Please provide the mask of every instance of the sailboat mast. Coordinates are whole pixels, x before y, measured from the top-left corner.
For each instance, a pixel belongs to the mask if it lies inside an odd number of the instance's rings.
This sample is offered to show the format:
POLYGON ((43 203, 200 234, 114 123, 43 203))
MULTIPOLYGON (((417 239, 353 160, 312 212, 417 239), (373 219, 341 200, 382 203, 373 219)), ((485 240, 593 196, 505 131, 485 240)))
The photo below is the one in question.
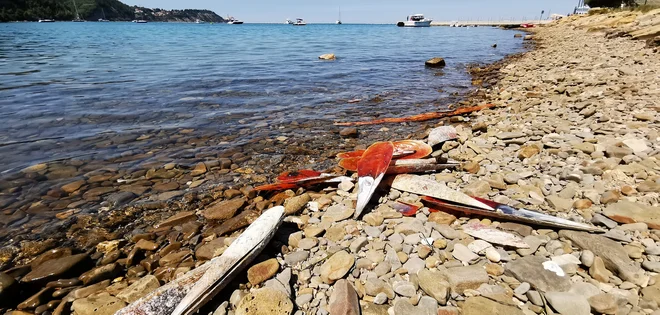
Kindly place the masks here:
POLYGON ((73 0, 74 7, 76 14, 76 20, 79 20, 80 19, 79 14, 75 0, 73 0))

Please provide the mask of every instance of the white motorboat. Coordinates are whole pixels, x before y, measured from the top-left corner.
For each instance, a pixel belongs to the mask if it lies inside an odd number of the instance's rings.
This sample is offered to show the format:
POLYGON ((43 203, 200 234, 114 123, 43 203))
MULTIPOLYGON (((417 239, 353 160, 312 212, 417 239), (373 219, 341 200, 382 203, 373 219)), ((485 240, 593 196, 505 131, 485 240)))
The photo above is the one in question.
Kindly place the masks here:
POLYGON ((288 18, 285 22, 285 24, 291 25, 295 23, 295 22, 289 19, 288 18))
POLYGON ((51 19, 41 19, 37 21, 40 23, 48 23, 55 22, 55 20, 51 19))
POLYGON ((292 24, 295 26, 304 26, 308 24, 301 18, 297 18, 295 23, 292 24))
POLYGON ((132 22, 137 23, 144 24, 142 23, 147 23, 147 21, 145 20, 134 20, 132 22))
POLYGON ((228 16, 228 19, 227 24, 235 24, 239 25, 240 24, 244 24, 244 22, 240 20, 233 18, 235 17, 228 16))
POLYGON ((426 19, 423 14, 416 14, 407 17, 406 21, 397 23, 397 26, 402 27, 430 27, 432 20, 433 19, 426 19))
POLYGON ((201 19, 196 19, 195 24, 205 24, 205 21, 199 20, 201 19))

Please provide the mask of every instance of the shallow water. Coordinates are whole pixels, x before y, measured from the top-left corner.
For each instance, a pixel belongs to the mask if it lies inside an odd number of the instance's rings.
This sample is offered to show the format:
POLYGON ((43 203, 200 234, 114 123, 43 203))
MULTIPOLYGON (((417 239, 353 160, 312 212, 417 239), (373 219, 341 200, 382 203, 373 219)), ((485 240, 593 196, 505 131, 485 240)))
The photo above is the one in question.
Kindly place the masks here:
POLYGON ((188 128, 195 129, 181 137, 230 135, 233 143, 241 143, 254 138, 275 135, 265 126, 295 122, 316 121, 330 125, 332 121, 419 113, 440 108, 470 87, 470 78, 465 70, 465 64, 492 62, 522 49, 522 41, 513 38, 513 32, 492 28, 398 28, 392 25, 309 25, 303 28, 284 25, 252 24, 239 25, 158 23, 16 23, 0 24, 0 160, 0 172, 8 174, 32 164, 76 157, 92 157, 99 160, 141 150, 148 151, 154 142, 134 141, 141 135, 188 128), (449 65, 443 70, 425 69, 423 61, 434 56, 443 56, 449 65), (336 53, 340 58, 335 62, 320 61, 316 57, 325 53, 336 53), (113 145, 102 145, 108 138, 104 135, 112 135, 113 145), (248 128, 252 131, 238 135, 238 130, 248 128), (494 43, 498 44, 497 50, 489 47, 494 43))

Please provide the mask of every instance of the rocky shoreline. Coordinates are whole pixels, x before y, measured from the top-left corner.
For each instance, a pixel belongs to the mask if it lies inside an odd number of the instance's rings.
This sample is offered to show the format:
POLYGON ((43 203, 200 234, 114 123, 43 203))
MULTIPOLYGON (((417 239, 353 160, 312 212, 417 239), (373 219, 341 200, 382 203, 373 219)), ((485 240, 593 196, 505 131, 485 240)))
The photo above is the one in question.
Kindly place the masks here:
MULTIPOLYGON (((275 237, 253 265, 201 311, 216 314, 252 314, 258 309, 267 314, 543 314, 658 314, 660 279, 660 221, 656 214, 660 200, 659 125, 660 58, 646 42, 623 37, 648 20, 658 21, 659 11, 643 15, 620 13, 569 19, 533 31, 537 49, 484 68, 472 68, 473 85, 482 87, 464 105, 491 102, 499 107, 470 115, 412 126, 413 139, 423 139, 434 125, 455 125, 459 139, 445 143, 432 154, 460 161, 462 169, 425 176, 471 195, 600 226, 608 232, 602 234, 546 229, 519 224, 431 211, 421 203, 419 196, 391 189, 374 198, 361 219, 352 219, 357 190, 352 182, 342 182, 337 189, 315 191, 299 189, 260 195, 250 186, 218 185, 199 192, 180 189, 181 183, 194 183, 193 175, 219 169, 243 174, 245 182, 266 182, 269 178, 254 171, 259 165, 237 166, 248 159, 244 153, 229 153, 213 165, 202 163, 183 171, 172 164, 147 170, 129 179, 136 190, 145 183, 143 178, 160 180, 161 194, 180 193, 174 202, 153 201, 92 214, 57 212, 59 222, 43 230, 38 216, 13 217, 18 211, 4 211, 0 238, 14 237, 8 227, 22 226, 22 234, 63 235, 68 239, 19 237, 0 249, 0 309, 15 314, 98 314, 111 314, 165 283, 223 253, 241 231, 269 207, 282 204, 289 215, 275 237), (505 247, 468 235, 466 227, 475 225, 516 233, 528 248, 505 247), (396 200, 423 207, 414 217, 405 217, 391 207, 396 200)), ((322 159, 300 160, 299 167, 317 163, 334 172, 341 172, 331 158, 338 152, 361 148, 375 140, 395 139, 411 126, 386 125, 358 130, 357 139, 345 138, 344 146, 320 154, 322 159)), ((125 178, 121 172, 98 173, 95 188, 101 195, 109 182, 125 178)), ((47 195, 70 194, 91 182, 72 182, 47 195)), ((26 172, 38 180, 52 166, 36 166, 26 172)), ((116 191, 117 206, 127 201, 134 191, 116 191)), ((39 210, 37 201, 27 208, 39 210)), ((295 146, 304 151, 304 141, 295 146)))

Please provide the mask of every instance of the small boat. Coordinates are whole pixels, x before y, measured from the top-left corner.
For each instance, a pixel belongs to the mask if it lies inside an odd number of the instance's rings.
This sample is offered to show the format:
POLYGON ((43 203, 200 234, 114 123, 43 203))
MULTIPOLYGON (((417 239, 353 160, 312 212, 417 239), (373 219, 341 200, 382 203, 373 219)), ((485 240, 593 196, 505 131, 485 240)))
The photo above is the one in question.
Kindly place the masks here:
POLYGON ((301 18, 297 18, 295 23, 292 24, 295 26, 304 26, 308 24, 301 18))
POLYGON ((199 19, 196 19, 195 23, 198 24, 205 24, 205 22, 199 19))
POLYGON ((144 24, 142 23, 147 23, 147 21, 145 20, 136 20, 132 21, 135 23, 139 23, 144 24))
POLYGON ((228 16, 228 20, 227 24, 238 24, 236 25, 244 24, 244 22, 240 20, 233 18, 235 17, 228 16))
POLYGON ((40 23, 50 23, 55 22, 55 20, 51 19, 41 19, 37 21, 40 23))
POLYGON ((285 22, 285 24, 291 25, 295 23, 295 22, 289 19, 288 18, 285 22))
POLYGON ((337 21, 336 22, 337 25, 341 25, 342 24, 341 17, 341 8, 339 8, 339 16, 337 21))
POLYGON ((430 27, 432 20, 433 19, 426 19, 423 14, 416 14, 407 17, 406 21, 397 23, 397 26, 402 27, 430 27))
POLYGON ((109 22, 109 20, 107 20, 104 12, 104 10, 102 7, 102 12, 103 18, 98 19, 98 22, 109 22))

